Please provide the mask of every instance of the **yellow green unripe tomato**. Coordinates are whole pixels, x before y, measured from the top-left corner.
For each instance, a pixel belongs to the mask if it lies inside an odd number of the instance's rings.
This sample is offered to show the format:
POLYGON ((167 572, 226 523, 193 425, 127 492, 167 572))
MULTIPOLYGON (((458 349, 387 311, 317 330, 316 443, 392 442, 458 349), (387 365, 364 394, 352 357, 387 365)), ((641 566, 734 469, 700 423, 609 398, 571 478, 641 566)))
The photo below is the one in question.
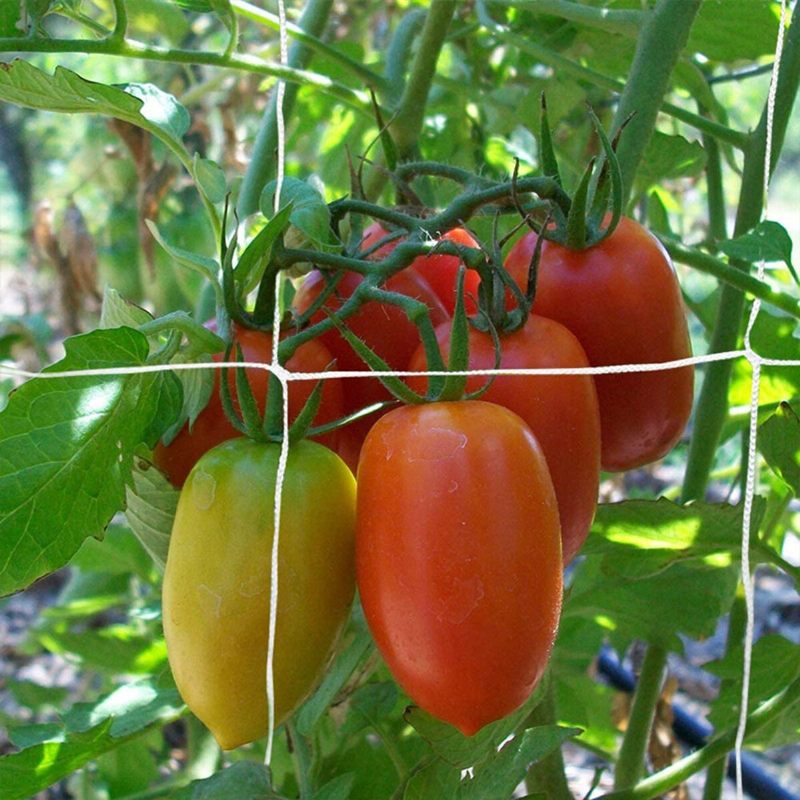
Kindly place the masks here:
MULTIPOLYGON (((266 663, 269 622, 271 560, 274 528, 274 489, 281 445, 237 438, 213 448, 198 461, 182 489, 171 536, 163 589, 163 619, 170 664, 180 693, 192 712, 208 726, 223 749, 230 749, 267 735, 266 663)), ((332 451, 316 443, 301 441, 290 448, 283 490, 278 563, 278 604, 274 663, 275 725, 285 719, 314 689, 328 663, 335 642, 347 619, 354 594, 355 481, 349 469, 332 451)))

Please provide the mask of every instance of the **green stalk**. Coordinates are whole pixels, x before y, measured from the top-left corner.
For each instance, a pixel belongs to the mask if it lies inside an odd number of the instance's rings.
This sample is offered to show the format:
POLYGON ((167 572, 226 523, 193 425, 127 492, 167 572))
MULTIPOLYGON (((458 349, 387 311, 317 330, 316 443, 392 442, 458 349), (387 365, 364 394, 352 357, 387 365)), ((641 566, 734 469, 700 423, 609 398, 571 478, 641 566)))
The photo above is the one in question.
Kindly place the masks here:
POLYGON ((566 20, 578 22, 582 25, 613 33, 617 33, 633 38, 637 38, 647 13, 636 9, 614 9, 584 5, 573 0, 492 0, 495 5, 512 7, 522 9, 528 9, 537 14, 545 14, 559 17, 566 20))
POLYGON ((668 654, 666 649, 654 644, 649 644, 637 683, 632 707, 615 770, 615 789, 623 789, 635 785, 643 773, 652 725, 665 674, 668 654))
POLYGON ((314 789, 312 778, 312 766, 313 760, 308 741, 298 732, 293 722, 289 721, 285 724, 291 741, 298 782, 300 800, 312 800, 314 789))
POLYGON ((69 53, 76 52, 181 64, 201 64, 249 72, 282 79, 290 83, 297 83, 311 86, 362 113, 371 115, 371 101, 364 92, 353 90, 332 80, 326 75, 269 62, 254 56, 177 49, 146 45, 130 39, 117 41, 110 38, 99 40, 77 39, 14 38, 0 38, 0 52, 69 53))
MULTIPOLYGON (((683 759, 640 782, 633 788, 616 791, 601 796, 596 800, 650 800, 663 794, 686 780, 694 774, 720 758, 735 746, 736 730, 732 729, 683 759)), ((756 732, 792 705, 800 700, 800 678, 797 678, 779 693, 764 703, 748 716, 747 731, 752 734, 756 732)))
MULTIPOLYGON (((682 497, 684 502, 703 497, 719 440, 728 412, 728 388, 733 363, 725 361, 712 363, 708 365, 695 415, 694 432, 691 440, 682 497)), ((767 125, 767 108, 765 104, 758 126, 750 137, 746 151, 734 236, 741 235, 756 225, 761 217, 764 200, 763 192, 767 125)), ((770 171, 774 170, 785 136, 789 118, 800 83, 800 14, 795 14, 788 30, 780 65, 776 96, 771 164, 770 171)), ((745 302, 744 296, 738 288, 726 283, 722 289, 717 317, 709 348, 710 353, 724 352, 735 349, 738 343, 745 302)), ((747 265, 734 263, 747 278, 747 265)))
POLYGON ((657 116, 668 88, 671 75, 688 38, 690 30, 702 0, 660 0, 647 19, 639 36, 629 78, 618 104, 612 128, 617 132, 627 120, 625 135, 620 138, 616 152, 623 178, 623 200, 628 200, 636 171, 655 127, 657 116))
MULTIPOLYGON (((566 778, 564 762, 560 746, 544 758, 531 765, 525 779, 526 790, 530 794, 542 794, 549 800, 573 800, 566 778)), ((539 726, 556 724, 557 720, 554 684, 551 671, 547 669, 542 681, 542 698, 526 719, 522 726, 523 729, 539 726)))
MULTIPOLYGON (((263 188, 275 172, 277 161, 278 125, 277 92, 273 90, 267 107, 263 115, 250 160, 241 187, 237 208, 240 218, 244 218, 258 210, 260 196, 263 188)), ((299 22, 300 28, 313 36, 318 37, 323 33, 327 24, 334 0, 308 0, 299 22)), ((288 66, 299 70, 307 67, 314 52, 305 45, 296 41, 291 47, 288 57, 288 66)), ((287 118, 290 116, 297 96, 298 84, 286 84, 283 102, 283 111, 287 118)))
MULTIPOLYGON (((341 65, 356 77, 363 81, 365 85, 379 91, 386 89, 386 80, 380 75, 367 67, 361 62, 351 58, 310 33, 302 27, 302 20, 299 26, 287 20, 286 32, 289 36, 315 52, 325 57, 325 61, 341 65)), ((280 21, 278 16, 242 0, 231 0, 231 6, 236 14, 251 21, 255 22, 275 31, 280 31, 280 21)))
MULTIPOLYGON (((703 134, 703 145, 707 156, 706 169, 707 197, 709 216, 709 231, 715 243, 727 239, 727 223, 726 219, 720 147, 713 137, 703 134)), ((710 765, 706 771, 702 800, 720 800, 727 771, 727 754, 710 765)), ((734 611, 742 609, 740 585, 739 592, 731 612, 725 651, 730 652, 735 640, 737 646, 741 645, 741 637, 735 637, 734 626, 734 611)))
POLYGON ((426 15, 423 9, 413 9, 406 13, 398 25, 389 45, 386 61, 385 77, 392 102, 399 102, 405 87, 405 75, 412 50, 413 43, 424 23, 426 15))
MULTIPOLYGON (((397 148, 399 160, 407 160, 415 148, 422 126, 429 93, 439 56, 457 5, 456 0, 432 0, 419 39, 418 49, 395 114, 389 126, 389 130, 397 148)), ((379 195, 388 179, 383 169, 375 169, 370 174, 365 191, 367 197, 373 198, 379 195)))

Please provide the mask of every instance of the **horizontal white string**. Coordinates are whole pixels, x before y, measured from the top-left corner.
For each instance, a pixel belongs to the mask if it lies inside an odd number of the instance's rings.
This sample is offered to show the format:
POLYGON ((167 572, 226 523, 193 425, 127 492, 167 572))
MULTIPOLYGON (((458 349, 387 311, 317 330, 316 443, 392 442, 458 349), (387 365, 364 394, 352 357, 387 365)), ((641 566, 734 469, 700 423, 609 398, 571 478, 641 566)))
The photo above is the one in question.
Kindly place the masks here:
POLYGON ((545 375, 596 375, 643 372, 658 372, 715 362, 755 357, 765 366, 800 366, 800 360, 765 359, 744 349, 669 361, 570 368, 500 368, 453 371, 416 371, 408 370, 386 371, 359 370, 312 372, 292 372, 281 366, 262 362, 241 361, 162 364, 153 364, 125 367, 116 367, 37 372, 26 370, 12 365, 0 364, 0 374, 31 379, 50 379, 95 376, 115 376, 205 369, 216 370, 241 368, 262 370, 273 373, 282 381, 312 381, 338 379, 352 379, 370 377, 417 377, 454 375, 458 376, 545 375))

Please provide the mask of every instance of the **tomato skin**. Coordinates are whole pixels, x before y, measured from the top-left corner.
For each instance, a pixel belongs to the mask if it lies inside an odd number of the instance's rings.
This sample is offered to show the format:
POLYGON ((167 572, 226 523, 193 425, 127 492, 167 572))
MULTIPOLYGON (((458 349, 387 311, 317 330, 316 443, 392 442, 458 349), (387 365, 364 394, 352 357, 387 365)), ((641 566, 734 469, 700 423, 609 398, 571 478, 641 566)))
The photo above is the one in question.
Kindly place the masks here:
MULTIPOLYGON (((458 257, 440 253, 416 257, 409 267, 425 279, 442 302, 449 315, 453 315, 455 307, 458 273, 461 261, 458 257)), ((480 280, 478 272, 472 269, 466 269, 464 281, 464 297, 467 314, 477 313, 477 299, 480 280)), ((469 232, 462 228, 455 228, 441 236, 441 240, 475 248, 479 245, 469 232)), ((361 248, 365 250, 377 243, 389 233, 379 222, 375 222, 365 230, 361 248)), ((397 239, 382 246, 369 257, 375 260, 385 257, 394 249, 401 240, 397 239)))
MULTIPOLYGON (((348 328, 366 343, 394 369, 403 370, 420 342, 419 331, 398 306, 368 302, 344 322, 348 328)), ((389 279, 385 285, 387 289, 420 300, 428 306, 432 324, 437 325, 448 318, 445 309, 427 282, 413 271, 404 270, 389 279)), ((377 402, 389 400, 391 396, 378 378, 343 378, 343 414, 350 414, 377 402)), ((315 340, 321 342, 336 359, 336 370, 369 372, 367 366, 337 330, 331 329, 315 340)), ((361 444, 368 431, 381 414, 376 412, 347 426, 338 433, 343 446, 337 449, 351 467, 355 468, 361 444)), ((294 300, 295 307, 300 314, 309 308, 326 286, 325 276, 320 271, 311 271, 299 289, 294 300)), ((331 311, 338 309, 353 293, 362 280, 360 275, 348 272, 342 276, 335 292, 324 304, 331 311)), ((321 310, 311 317, 312 324, 324 320, 327 315, 321 310)))
MULTIPOLYGON (((543 244, 533 312, 561 322, 578 337, 592 366, 669 361, 690 357, 692 352, 679 284, 669 258, 661 245, 648 231, 630 218, 622 218, 613 235, 599 244, 582 251, 574 251, 548 241, 543 244)), ((656 372, 602 375, 595 376, 600 408, 603 470, 621 471, 644 465, 664 456, 681 438, 692 409, 694 372, 691 366, 656 372)), ((506 259, 506 268, 523 288, 531 255, 536 243, 536 233, 530 233, 518 241, 506 259)))
MULTIPOLYGON (((267 734, 266 661, 269 616, 274 484, 280 450, 279 444, 261 444, 242 437, 224 443, 206 453, 193 469, 181 493, 171 537, 163 587, 163 620, 170 664, 181 695, 195 714, 208 726, 223 749, 231 749, 267 734)), ((351 472, 333 452, 315 442, 301 441, 290 448, 284 488, 279 549, 279 585, 274 670, 276 725, 286 718, 316 685, 349 612, 354 593, 355 482, 351 472)))
POLYGON ((527 699, 545 669, 558 625, 562 588, 561 547, 557 505, 546 463, 533 435, 521 419, 503 407, 477 400, 402 407, 383 416, 369 433, 362 450, 358 475, 356 552, 357 580, 365 615, 377 645, 393 675, 419 706, 470 736, 485 725, 510 713, 527 699))
MULTIPOLYGON (((595 387, 591 375, 564 376, 548 375, 513 376, 502 375, 496 377, 481 399, 504 406, 520 416, 530 428, 544 453, 557 497, 561 525, 563 557, 565 565, 574 558, 587 536, 595 513, 599 484, 600 458, 600 421, 595 387)), ((522 329, 501 337, 502 357, 500 367, 506 369, 564 368, 587 367, 589 362, 578 340, 562 324, 532 314, 522 329)), ((489 334, 469 329, 469 370, 493 369, 495 365, 494 342, 489 334)), ((446 324, 437 328, 436 333, 445 361, 450 353, 450 326, 446 324)), ((421 347, 410 361, 409 370, 421 371, 427 368, 424 351, 421 347)), ((477 390, 486 383, 487 377, 470 376, 467 383, 467 391, 477 390)), ((425 378, 409 378, 409 385, 420 392, 426 390, 425 378)))
MULTIPOLYGON (((190 431, 188 422, 167 446, 159 442, 154 451, 154 461, 157 467, 166 474, 172 484, 179 488, 183 485, 190 471, 204 453, 218 444, 242 435, 229 421, 224 411, 220 395, 220 373, 215 369, 213 390, 207 406, 199 413, 190 431)), ((330 368, 334 356, 316 339, 300 346, 286 364, 287 370, 299 372, 320 372, 330 368)), ((272 356, 272 334, 236 326, 234 330, 234 340, 241 346, 243 361, 270 363, 272 356)), ((342 383, 336 379, 324 380, 320 405, 315 424, 330 422, 342 416, 342 383)), ((291 384, 289 394, 289 416, 291 422, 299 414, 314 388, 313 382, 299 381, 291 384)), ((265 370, 247 367, 246 373, 255 398, 263 414, 270 374, 265 370)), ((236 395, 235 370, 230 370, 228 380, 235 409, 240 410, 236 395)), ((325 446, 336 447, 337 436, 330 434, 319 439, 325 446)), ((224 360, 224 354, 214 354, 213 361, 224 360)))

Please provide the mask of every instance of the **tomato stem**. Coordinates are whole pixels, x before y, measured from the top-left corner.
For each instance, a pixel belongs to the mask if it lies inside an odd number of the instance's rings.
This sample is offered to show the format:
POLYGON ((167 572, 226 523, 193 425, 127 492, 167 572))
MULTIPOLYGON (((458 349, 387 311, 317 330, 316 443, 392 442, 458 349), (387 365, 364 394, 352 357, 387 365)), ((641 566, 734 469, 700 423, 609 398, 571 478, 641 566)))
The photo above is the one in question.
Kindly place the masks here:
POLYGON ((651 642, 647 649, 638 680, 632 706, 615 770, 614 788, 618 790, 633 786, 640 778, 644 771, 654 717, 666 670, 668 653, 666 649, 651 642))

